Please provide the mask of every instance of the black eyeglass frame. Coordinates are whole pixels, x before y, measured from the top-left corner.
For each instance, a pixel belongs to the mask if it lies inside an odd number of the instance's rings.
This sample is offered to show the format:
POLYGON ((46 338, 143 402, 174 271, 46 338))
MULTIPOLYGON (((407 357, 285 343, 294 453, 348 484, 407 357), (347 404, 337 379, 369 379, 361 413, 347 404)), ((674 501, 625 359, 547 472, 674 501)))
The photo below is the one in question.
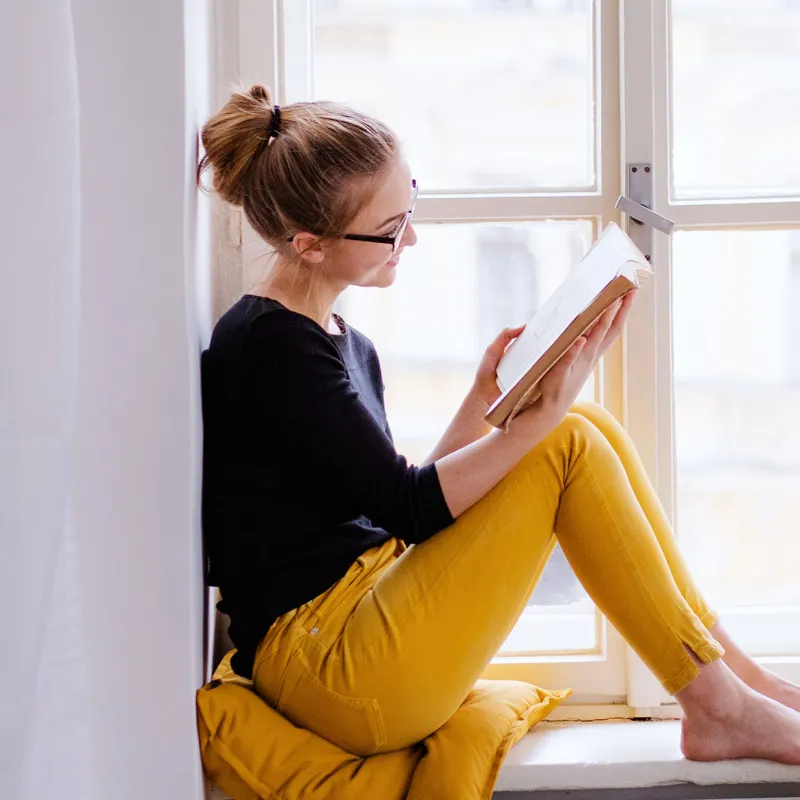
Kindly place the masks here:
MULTIPOLYGON (((396 252, 413 214, 419 190, 418 185, 416 180, 412 180, 412 189, 411 206, 402 219, 393 233, 381 236, 377 235, 357 234, 348 233, 343 235, 341 238, 350 240, 384 244, 388 244, 392 246, 392 255, 396 252)), ((286 241, 293 241, 294 235, 286 241)))

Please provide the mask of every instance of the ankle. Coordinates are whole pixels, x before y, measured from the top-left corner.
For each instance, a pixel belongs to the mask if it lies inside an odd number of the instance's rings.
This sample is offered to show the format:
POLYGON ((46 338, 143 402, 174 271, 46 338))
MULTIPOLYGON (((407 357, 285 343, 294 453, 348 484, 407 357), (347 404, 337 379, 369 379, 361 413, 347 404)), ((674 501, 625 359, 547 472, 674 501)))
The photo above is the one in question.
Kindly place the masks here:
POLYGON ((700 672, 693 682, 675 696, 685 716, 690 718, 701 717, 722 722, 738 718, 742 715, 751 691, 721 660, 700 667, 700 672))

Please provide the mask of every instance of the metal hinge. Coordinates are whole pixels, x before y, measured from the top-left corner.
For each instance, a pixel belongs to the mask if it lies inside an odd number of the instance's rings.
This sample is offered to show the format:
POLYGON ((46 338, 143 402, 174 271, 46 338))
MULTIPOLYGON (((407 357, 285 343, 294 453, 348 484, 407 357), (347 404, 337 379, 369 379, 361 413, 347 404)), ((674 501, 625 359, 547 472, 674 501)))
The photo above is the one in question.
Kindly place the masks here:
POLYGON ((627 215, 627 233, 652 264, 653 240, 653 229, 658 230, 670 236, 676 223, 652 210, 653 200, 653 184, 651 163, 629 163, 627 167, 626 195, 620 195, 615 206, 627 215))

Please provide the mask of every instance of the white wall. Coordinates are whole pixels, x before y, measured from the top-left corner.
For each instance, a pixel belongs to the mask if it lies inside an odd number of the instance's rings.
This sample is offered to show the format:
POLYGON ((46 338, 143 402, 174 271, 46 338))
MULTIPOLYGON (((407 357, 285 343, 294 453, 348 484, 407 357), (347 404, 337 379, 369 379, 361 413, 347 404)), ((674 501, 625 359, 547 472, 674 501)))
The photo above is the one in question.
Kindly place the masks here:
POLYGON ((202 797, 202 781, 196 744, 194 693, 202 678, 202 587, 199 528, 201 427, 197 357, 210 328, 208 202, 194 193, 195 132, 209 110, 209 4, 202 0, 27 0, 0 9, 0 143, 4 159, 0 238, 0 536, 0 602, 8 628, 1 660, 4 694, 0 739, 0 798, 64 797, 88 800, 202 797))

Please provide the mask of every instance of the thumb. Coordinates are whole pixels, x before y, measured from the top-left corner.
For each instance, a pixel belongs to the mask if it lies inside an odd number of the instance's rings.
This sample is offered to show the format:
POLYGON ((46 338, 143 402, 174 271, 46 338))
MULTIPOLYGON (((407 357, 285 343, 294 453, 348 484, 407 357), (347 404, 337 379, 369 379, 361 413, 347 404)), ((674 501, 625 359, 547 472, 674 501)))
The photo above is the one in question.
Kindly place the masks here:
POLYGON ((514 328, 506 328, 500 332, 488 347, 486 353, 490 356, 499 359, 503 354, 506 348, 512 340, 516 338, 521 334, 525 327, 524 325, 514 328))

